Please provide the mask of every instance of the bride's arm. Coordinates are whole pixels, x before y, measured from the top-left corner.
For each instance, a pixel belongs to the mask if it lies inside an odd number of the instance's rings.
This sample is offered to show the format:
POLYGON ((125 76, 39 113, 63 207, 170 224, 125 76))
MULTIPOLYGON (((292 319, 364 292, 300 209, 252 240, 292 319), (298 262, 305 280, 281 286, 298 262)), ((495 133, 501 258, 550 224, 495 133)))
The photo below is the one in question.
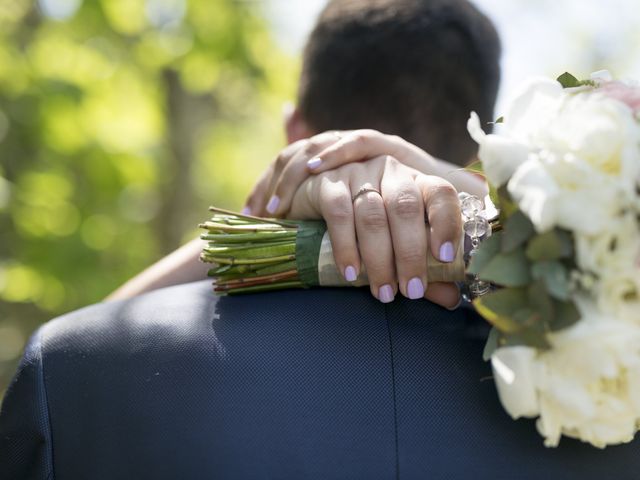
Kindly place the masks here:
POLYGON ((210 267, 198 260, 199 255, 205 242, 199 239, 194 239, 163 258, 128 281, 108 296, 105 300, 118 300, 133 297, 146 292, 169 286, 197 281, 206 278, 207 272, 210 267))

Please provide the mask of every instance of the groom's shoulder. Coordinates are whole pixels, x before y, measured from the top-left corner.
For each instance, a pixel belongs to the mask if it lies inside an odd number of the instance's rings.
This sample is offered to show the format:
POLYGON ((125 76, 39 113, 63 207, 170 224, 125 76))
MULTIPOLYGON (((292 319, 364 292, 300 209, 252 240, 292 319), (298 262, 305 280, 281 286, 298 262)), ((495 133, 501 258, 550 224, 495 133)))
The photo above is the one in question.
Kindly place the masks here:
POLYGON ((275 324, 307 323, 305 319, 322 317, 325 325, 341 318, 364 317, 384 317, 385 309, 363 289, 322 289, 282 291, 243 296, 221 297, 214 295, 210 281, 202 281, 161 289, 126 300, 97 303, 55 318, 42 326, 38 335, 45 349, 49 351, 60 345, 66 350, 73 346, 80 346, 93 350, 101 348, 126 347, 135 339, 147 338, 162 343, 184 342, 191 338, 195 341, 202 341, 202 331, 226 329, 231 325, 239 326, 245 323, 267 322, 275 324))
POLYGON ((66 350, 73 346, 82 346, 88 349, 95 349, 115 343, 124 346, 135 337, 152 336, 158 339, 176 340, 175 333, 188 332, 199 322, 203 322, 215 312, 217 297, 211 293, 211 285, 207 282, 197 282, 163 289, 126 300, 101 302, 67 313, 48 322, 41 327, 38 336, 45 350, 49 351, 59 344, 66 350))
POLYGON ((404 299, 385 306, 372 297, 367 289, 350 288, 291 290, 241 296, 219 297, 214 294, 209 280, 161 289, 126 300, 100 303, 77 310, 54 319, 44 325, 38 335, 44 351, 51 353, 60 350, 67 354, 75 348, 93 353, 108 349, 110 356, 134 348, 142 349, 150 345, 157 348, 178 344, 207 342, 211 332, 225 332, 236 331, 255 338, 256 331, 264 328, 294 335, 296 331, 305 330, 309 333, 333 335, 336 328, 342 329, 345 322, 371 332, 385 325, 389 316, 428 319, 432 328, 438 328, 441 323, 449 329, 462 325, 473 315, 468 311, 450 312, 427 302, 409 302, 404 299))

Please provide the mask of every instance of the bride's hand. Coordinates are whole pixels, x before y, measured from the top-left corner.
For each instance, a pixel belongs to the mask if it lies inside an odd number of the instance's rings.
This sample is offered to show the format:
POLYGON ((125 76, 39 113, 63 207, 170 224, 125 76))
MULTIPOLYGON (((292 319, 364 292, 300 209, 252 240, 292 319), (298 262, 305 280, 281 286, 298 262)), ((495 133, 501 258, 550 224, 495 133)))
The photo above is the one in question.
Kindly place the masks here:
POLYGON ((474 174, 464 171, 460 167, 435 158, 419 148, 397 136, 384 134, 374 130, 355 130, 353 131, 329 131, 291 144, 282 151, 261 177, 248 198, 245 212, 260 216, 284 216, 288 212, 296 190, 310 175, 321 173, 349 163, 368 160, 383 155, 390 155, 403 164, 413 168, 424 174, 438 176, 447 180, 459 190, 474 194, 482 198, 486 193, 486 184, 474 174))
POLYGON ((462 231, 460 208, 456 189, 443 178, 423 174, 402 164, 393 157, 385 155, 368 161, 348 164, 308 178, 296 192, 288 217, 299 219, 325 218, 337 266, 347 281, 354 281, 364 263, 366 268, 372 294, 382 302, 391 302, 398 290, 409 299, 426 298, 449 309, 459 304, 459 289, 452 283, 427 283, 427 252, 429 248, 434 257, 446 262, 453 262, 462 231))

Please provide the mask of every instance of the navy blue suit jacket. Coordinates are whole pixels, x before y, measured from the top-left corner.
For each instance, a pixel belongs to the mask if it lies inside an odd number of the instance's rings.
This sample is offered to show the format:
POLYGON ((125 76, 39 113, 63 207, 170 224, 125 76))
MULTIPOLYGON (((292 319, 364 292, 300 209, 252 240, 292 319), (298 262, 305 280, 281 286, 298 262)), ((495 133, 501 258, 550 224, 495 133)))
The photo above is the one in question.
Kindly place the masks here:
POLYGON ((398 300, 385 306, 360 289, 322 289, 215 298, 207 281, 161 290, 129 301, 100 304, 66 315, 43 326, 32 338, 0 412, 0 479, 359 479, 567 479, 640 478, 640 461, 635 443, 601 450, 565 438, 558 449, 546 449, 531 420, 512 421, 498 403, 489 366, 480 359, 487 330, 471 310, 446 311, 425 301, 398 300))

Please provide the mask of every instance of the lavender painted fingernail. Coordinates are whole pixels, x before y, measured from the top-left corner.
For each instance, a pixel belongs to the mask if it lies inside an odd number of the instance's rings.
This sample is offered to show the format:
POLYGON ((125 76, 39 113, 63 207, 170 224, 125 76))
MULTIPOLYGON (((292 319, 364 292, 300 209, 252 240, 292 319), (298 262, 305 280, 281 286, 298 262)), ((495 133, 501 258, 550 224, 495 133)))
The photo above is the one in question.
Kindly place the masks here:
POLYGON ((274 195, 270 199, 266 207, 266 209, 269 213, 274 214, 276 211, 279 205, 280 201, 279 197, 278 197, 274 195))
POLYGON ((379 290, 379 300, 383 303, 389 303, 393 301, 394 299, 394 295, 392 287, 390 285, 386 284, 386 285, 381 286, 379 290))
POLYGON ((246 206, 241 210, 241 214, 244 215, 251 215, 251 211, 250 207, 246 206))
POLYGON ((354 267, 350 265, 345 268, 344 274, 345 278, 348 282, 352 282, 356 280, 357 278, 357 273, 354 267))
POLYGON ((310 169, 314 169, 318 168, 321 164, 322 163, 322 159, 318 157, 315 157, 307 161, 307 167, 310 169))
POLYGON ((407 288, 407 292, 408 298, 412 299, 416 299, 423 298, 425 290, 422 282, 420 278, 415 277, 408 281, 407 288))
POLYGON ((453 262, 455 255, 454 247, 452 242, 446 242, 441 245, 439 252, 440 261, 445 262, 453 262))

